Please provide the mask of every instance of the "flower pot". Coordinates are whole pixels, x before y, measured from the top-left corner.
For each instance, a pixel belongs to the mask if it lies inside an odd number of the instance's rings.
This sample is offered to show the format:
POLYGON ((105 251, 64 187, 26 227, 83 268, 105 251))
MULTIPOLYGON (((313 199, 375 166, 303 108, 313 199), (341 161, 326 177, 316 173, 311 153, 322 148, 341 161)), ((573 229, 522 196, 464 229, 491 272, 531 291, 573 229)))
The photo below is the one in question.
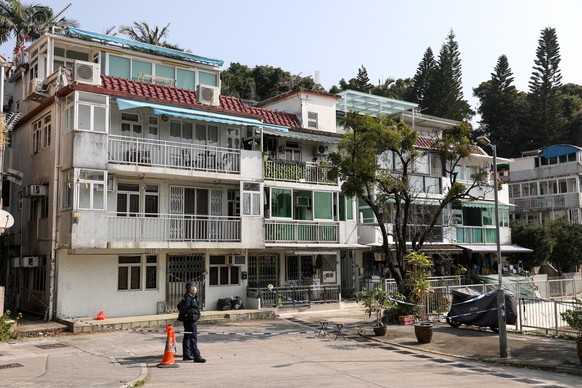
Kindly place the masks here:
POLYGON ((577 344, 576 346, 578 357, 582 365, 582 338, 578 338, 577 340, 577 344))
POLYGON ((426 343, 430 343, 432 339, 433 330, 433 326, 432 323, 428 322, 421 322, 423 323, 419 323, 415 324, 415 334, 418 342, 422 344, 426 343))
POLYGON ((373 328, 374 332, 376 336, 385 336, 387 332, 387 326, 376 326, 374 327, 373 328))

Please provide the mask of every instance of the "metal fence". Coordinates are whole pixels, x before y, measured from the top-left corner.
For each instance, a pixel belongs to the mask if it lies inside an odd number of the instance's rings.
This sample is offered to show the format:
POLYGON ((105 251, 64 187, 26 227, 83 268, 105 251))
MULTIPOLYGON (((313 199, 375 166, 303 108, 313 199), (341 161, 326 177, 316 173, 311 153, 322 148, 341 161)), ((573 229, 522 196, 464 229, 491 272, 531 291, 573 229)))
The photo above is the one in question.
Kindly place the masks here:
POLYGON ((308 286, 286 287, 274 287, 270 290, 269 288, 247 288, 247 298, 257 298, 261 300, 261 306, 268 307, 289 307, 293 308, 305 306, 310 306, 314 304, 329 303, 340 303, 340 292, 339 285, 312 285, 308 286))
MULTIPOLYGON (((582 295, 582 278, 568 279, 557 279, 542 281, 508 282, 508 278, 504 278, 503 288, 518 295, 518 317, 515 327, 516 331, 533 330, 541 330, 548 334, 558 335, 562 333, 569 334, 576 334, 576 330, 572 329, 561 317, 560 313, 574 307, 574 299, 582 295)), ((431 290, 426 303, 426 309, 430 318, 438 319, 446 315, 450 308, 452 299, 451 290, 461 288, 469 288, 483 294, 497 289, 498 284, 463 284, 463 277, 430 278, 431 290)), ((385 290, 389 292, 397 291, 396 283, 392 281, 385 281, 385 290)))

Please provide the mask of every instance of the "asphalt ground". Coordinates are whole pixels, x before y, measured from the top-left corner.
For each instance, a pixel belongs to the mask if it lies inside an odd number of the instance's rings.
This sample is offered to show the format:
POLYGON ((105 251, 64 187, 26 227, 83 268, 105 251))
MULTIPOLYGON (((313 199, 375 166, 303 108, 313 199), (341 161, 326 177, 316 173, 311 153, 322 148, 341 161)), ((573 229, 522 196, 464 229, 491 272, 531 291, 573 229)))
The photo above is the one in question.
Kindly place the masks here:
POLYGON ((358 307, 334 311, 311 311, 282 313, 276 320, 244 321, 200 325, 200 348, 208 363, 198 364, 181 361, 181 328, 177 326, 175 368, 157 368, 164 355, 166 336, 162 331, 147 333, 124 331, 16 339, 0 345, 0 386, 22 387, 126 387, 145 382, 144 387, 164 387, 181 385, 213 387, 234 386, 238 387, 320 387, 377 387, 412 386, 449 387, 453 385, 466 386, 514 386, 567 387, 582 386, 582 368, 575 352, 575 342, 521 334, 507 333, 512 358, 500 359, 498 336, 492 332, 469 327, 454 328, 442 323, 435 323, 432 343, 420 345, 416 340, 413 326, 390 325, 386 337, 371 336, 371 320, 358 307), (328 336, 319 332, 323 321, 327 322, 328 336), (343 325, 340 336, 336 339, 337 324, 343 325))

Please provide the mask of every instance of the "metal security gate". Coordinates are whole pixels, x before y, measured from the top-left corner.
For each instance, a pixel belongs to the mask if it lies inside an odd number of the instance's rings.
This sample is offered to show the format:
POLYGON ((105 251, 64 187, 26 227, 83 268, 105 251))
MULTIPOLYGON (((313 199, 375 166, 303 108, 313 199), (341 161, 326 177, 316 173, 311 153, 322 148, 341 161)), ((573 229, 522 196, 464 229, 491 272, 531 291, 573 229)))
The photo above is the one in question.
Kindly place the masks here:
POLYGON ((186 282, 191 281, 195 281, 198 291, 199 300, 202 307, 205 305, 205 292, 203 275, 205 271, 205 254, 188 254, 184 255, 167 255, 167 274, 166 285, 167 289, 166 296, 166 313, 178 312, 176 306, 186 291, 185 286, 186 282))
POLYGON ((270 284, 276 287, 280 286, 279 277, 280 273, 279 256, 276 254, 249 254, 248 281, 248 287, 255 288, 267 287, 270 284))

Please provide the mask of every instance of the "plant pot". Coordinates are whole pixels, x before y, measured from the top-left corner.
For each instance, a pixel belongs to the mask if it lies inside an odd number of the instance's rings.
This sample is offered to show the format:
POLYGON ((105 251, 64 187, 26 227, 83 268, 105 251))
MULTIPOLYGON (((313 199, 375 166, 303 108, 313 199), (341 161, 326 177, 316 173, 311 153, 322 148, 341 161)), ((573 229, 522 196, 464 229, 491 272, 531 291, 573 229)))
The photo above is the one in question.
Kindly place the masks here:
POLYGON ((422 344, 429 343, 431 342, 432 338, 433 331, 433 327, 432 323, 428 322, 423 322, 415 324, 415 334, 418 342, 422 344))
POLYGON ((582 365, 582 338, 578 338, 577 340, 577 344, 576 346, 578 357, 582 365))
POLYGON ((387 332, 387 326, 376 326, 374 327, 373 328, 374 332, 376 336, 385 336, 387 332))

